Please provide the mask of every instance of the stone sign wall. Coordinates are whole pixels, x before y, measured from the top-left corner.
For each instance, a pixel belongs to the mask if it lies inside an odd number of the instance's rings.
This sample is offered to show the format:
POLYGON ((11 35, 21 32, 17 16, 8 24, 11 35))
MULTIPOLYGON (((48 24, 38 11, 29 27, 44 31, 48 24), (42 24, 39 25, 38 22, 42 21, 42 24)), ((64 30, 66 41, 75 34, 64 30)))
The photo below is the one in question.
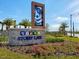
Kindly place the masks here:
POLYGON ((9 45, 24 45, 33 44, 37 44, 44 43, 44 31, 40 30, 37 30, 33 29, 35 30, 31 29, 10 29, 9 32, 9 45))

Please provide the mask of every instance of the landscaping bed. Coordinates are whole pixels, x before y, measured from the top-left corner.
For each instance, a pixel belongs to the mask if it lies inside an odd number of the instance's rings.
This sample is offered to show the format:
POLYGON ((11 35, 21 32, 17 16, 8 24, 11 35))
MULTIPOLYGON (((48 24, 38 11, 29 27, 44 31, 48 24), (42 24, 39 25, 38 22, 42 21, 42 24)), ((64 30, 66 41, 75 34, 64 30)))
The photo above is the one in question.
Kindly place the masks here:
POLYGON ((44 56, 49 55, 47 56, 58 55, 66 55, 70 56, 68 55, 74 56, 72 55, 79 56, 79 46, 77 44, 79 43, 67 42, 63 42, 57 43, 59 42, 55 43, 49 43, 37 45, 27 46, 8 46, 7 49, 8 49, 15 52, 23 54, 28 54, 36 56, 36 55, 40 55, 44 56))

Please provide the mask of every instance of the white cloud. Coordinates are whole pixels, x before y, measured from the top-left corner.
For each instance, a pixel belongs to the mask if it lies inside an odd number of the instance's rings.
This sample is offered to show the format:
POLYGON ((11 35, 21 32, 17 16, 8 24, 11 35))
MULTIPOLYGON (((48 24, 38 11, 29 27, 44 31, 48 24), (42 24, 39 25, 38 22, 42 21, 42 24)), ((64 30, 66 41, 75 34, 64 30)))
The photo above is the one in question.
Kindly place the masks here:
POLYGON ((62 17, 58 16, 60 17, 55 17, 54 20, 55 20, 54 23, 49 25, 49 31, 58 31, 60 26, 62 22, 64 22, 68 21, 68 18, 66 17, 60 16, 62 17))
POLYGON ((79 25, 79 16, 75 17, 73 17, 73 21, 77 24, 79 25))
POLYGON ((60 24, 52 24, 51 26, 50 24, 49 31, 58 31, 60 24))
MULTIPOLYGON (((72 16, 73 14, 72 19, 75 23, 76 24, 78 25, 75 25, 75 31, 77 27, 77 30, 79 30, 79 26, 78 28, 79 22, 79 0, 72 0, 67 6, 66 4, 66 9, 62 12, 66 14, 67 14, 68 17, 65 17, 56 15, 55 17, 50 17, 54 19, 53 21, 56 22, 54 24, 50 25, 49 30, 52 31, 57 31, 59 27, 62 22, 66 22, 67 20, 69 27, 70 25, 70 19, 69 15, 72 14, 72 16), (57 16, 59 17, 56 17, 57 16)), ((67 30, 70 30, 70 28, 67 28, 67 30)))
POLYGON ((72 14, 79 13, 79 8, 76 8, 72 13, 72 14))
POLYGON ((65 10, 66 11, 70 12, 71 14, 78 13, 79 13, 79 0, 72 0, 67 6, 65 10))
POLYGON ((58 16, 60 17, 56 17, 56 21, 60 23, 67 21, 69 19, 66 17, 62 17, 58 16))
POLYGON ((79 0, 74 0, 68 5, 68 9, 70 9, 74 8, 79 5, 79 0))
POLYGON ((79 25, 79 14, 75 14, 72 16, 72 20, 79 25))

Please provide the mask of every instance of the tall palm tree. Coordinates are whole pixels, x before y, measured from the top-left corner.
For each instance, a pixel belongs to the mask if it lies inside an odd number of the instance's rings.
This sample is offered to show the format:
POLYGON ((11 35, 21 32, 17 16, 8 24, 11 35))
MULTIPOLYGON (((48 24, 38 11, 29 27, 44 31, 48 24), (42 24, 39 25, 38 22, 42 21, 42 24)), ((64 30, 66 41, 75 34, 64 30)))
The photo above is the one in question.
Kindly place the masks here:
POLYGON ((24 26, 26 29, 27 26, 31 26, 31 22, 29 20, 25 19, 24 19, 18 24, 24 26))
POLYGON ((13 25, 15 29, 16 27, 16 20, 13 20, 13 25))
POLYGON ((5 18, 5 20, 3 20, 3 23, 6 24, 6 30, 8 30, 9 29, 12 24, 13 26, 13 22, 14 22, 12 18, 5 18))
POLYGON ((68 26, 66 25, 68 24, 64 22, 62 23, 61 24, 59 28, 59 32, 64 33, 62 34, 66 35, 66 29, 68 26))

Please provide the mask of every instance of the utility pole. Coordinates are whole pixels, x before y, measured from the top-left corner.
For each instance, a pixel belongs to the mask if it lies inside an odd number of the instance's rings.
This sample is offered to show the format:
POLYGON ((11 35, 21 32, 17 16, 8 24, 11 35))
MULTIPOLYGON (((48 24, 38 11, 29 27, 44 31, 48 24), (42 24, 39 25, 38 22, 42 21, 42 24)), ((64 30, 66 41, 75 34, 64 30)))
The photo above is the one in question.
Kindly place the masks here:
POLYGON ((74 33, 74 21, 73 24, 73 38, 75 36, 74 33))
POLYGON ((70 34, 72 37, 72 13, 70 16, 70 34))

